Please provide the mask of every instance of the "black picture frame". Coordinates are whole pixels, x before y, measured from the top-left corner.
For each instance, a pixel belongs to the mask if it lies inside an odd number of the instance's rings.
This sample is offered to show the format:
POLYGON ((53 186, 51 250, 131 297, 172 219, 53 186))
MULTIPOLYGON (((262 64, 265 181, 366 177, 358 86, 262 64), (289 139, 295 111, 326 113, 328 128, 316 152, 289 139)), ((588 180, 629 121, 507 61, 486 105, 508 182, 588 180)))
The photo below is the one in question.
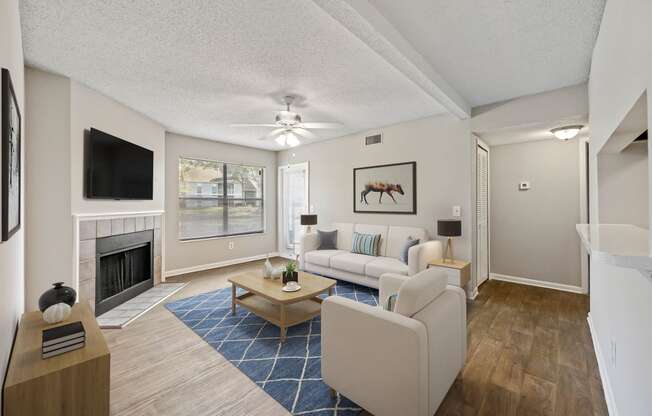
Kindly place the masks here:
MULTIPOLYGON (((391 214, 416 215, 417 211, 417 161, 387 164, 353 168, 353 209, 354 213, 374 214, 391 214), (365 203, 365 199, 358 186, 358 175, 365 170, 375 169, 393 168, 401 166, 407 166, 411 173, 410 183, 408 188, 412 195, 407 195, 409 201, 411 201, 411 210, 393 210, 388 208, 387 210, 378 210, 360 209, 360 206, 365 203)), ((383 198, 383 192, 377 191, 369 191, 372 192, 380 192, 379 201, 383 198)), ((390 198, 395 199, 390 192, 389 194, 390 198)))
POLYGON ((2 196, 1 217, 1 241, 8 241, 21 227, 21 187, 22 183, 21 170, 21 151, 22 121, 20 110, 11 79, 10 73, 8 69, 2 67, 1 76, 2 99, 1 132, 1 158, 0 165, 2 176, 1 192, 2 196), (15 223, 10 222, 9 208, 12 201, 17 210, 17 217, 15 223), (17 119, 17 127, 11 121, 17 119), (12 175, 12 171, 17 172, 17 176, 12 175), (12 193, 12 189, 18 191, 12 193))

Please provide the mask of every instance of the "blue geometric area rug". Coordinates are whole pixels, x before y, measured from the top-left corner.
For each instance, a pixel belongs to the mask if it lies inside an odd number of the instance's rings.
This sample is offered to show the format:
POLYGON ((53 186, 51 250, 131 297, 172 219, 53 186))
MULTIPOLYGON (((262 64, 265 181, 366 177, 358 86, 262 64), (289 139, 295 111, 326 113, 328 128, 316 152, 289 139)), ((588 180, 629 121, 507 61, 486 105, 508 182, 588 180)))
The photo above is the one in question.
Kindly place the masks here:
MULTIPOLYGON (((345 416, 358 415, 362 408, 339 394, 333 399, 328 386, 323 382, 321 375, 321 317, 317 316, 310 321, 288 328, 286 342, 280 344, 280 329, 237 305, 235 317, 231 313, 231 287, 168 303, 165 307, 278 402, 294 415, 345 416)), ((338 281, 333 293, 376 307, 378 300, 378 290, 350 283, 338 281)))

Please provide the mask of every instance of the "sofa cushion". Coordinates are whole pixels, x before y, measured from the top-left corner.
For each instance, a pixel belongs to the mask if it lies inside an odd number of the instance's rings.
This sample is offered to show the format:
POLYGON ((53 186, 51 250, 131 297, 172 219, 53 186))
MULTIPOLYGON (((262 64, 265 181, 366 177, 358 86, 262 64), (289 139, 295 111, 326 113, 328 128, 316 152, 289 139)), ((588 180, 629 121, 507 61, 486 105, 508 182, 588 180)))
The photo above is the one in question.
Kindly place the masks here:
POLYGON ((398 296, 394 310, 395 312, 408 317, 412 317, 436 298, 445 290, 448 280, 447 275, 442 270, 431 268, 423 271, 411 277, 402 284, 398 292, 398 296))
POLYGON ((333 256, 346 252, 342 250, 315 250, 304 253, 304 258, 305 262, 306 262, 326 267, 331 267, 330 261, 333 256))
POLYGON ((381 236, 378 234, 362 234, 354 231, 353 235, 351 251, 352 253, 363 254, 373 256, 378 256, 378 248, 381 236))
POLYGON ((408 266, 399 260, 394 258, 384 257, 377 257, 370 262, 366 264, 365 271, 366 275, 371 277, 380 278, 381 275, 385 273, 394 273, 404 275, 408 275, 408 266))
POLYGON ((330 258, 330 267, 336 269, 358 274, 363 275, 365 274, 365 265, 377 258, 377 257, 351 253, 344 253, 342 254, 338 254, 330 258))
MULTIPOLYGON (((363 234, 380 234, 381 237, 377 254, 379 256, 386 256, 386 242, 388 235, 388 226, 384 225, 357 224, 356 224, 353 231, 363 234)), ((342 248, 341 246, 337 248, 342 248)), ((347 247, 350 248, 351 246, 347 247)))
POLYGON ((333 228, 338 230, 337 241, 337 249, 349 251, 351 246, 352 236, 354 225, 353 223, 334 223, 333 228))
POLYGON ((319 243, 317 250, 337 250, 337 238, 338 230, 328 231, 317 230, 318 237, 319 243))
POLYGON ((390 226, 389 229, 386 244, 386 257, 400 258, 401 252, 408 237, 412 237, 414 239, 418 239, 422 243, 427 241, 426 231, 422 228, 414 227, 390 226))

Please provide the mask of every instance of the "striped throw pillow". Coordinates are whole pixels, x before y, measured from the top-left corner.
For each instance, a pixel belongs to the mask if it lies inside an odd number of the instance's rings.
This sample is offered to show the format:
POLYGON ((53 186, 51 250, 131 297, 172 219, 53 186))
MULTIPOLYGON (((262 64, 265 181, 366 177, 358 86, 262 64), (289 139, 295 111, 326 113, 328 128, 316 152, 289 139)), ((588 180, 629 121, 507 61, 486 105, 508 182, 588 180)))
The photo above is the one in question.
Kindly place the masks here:
POLYGON ((354 231, 352 241, 352 246, 351 253, 363 254, 373 256, 378 256, 378 252, 381 236, 380 234, 363 234, 355 232, 354 231))

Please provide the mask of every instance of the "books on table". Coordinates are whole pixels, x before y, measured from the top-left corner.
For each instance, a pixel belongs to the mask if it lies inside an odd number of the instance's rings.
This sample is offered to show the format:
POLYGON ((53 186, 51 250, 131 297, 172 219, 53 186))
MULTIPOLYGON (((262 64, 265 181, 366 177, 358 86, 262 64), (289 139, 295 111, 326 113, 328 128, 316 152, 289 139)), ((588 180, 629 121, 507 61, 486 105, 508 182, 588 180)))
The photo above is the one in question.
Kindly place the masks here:
POLYGON ((82 323, 78 321, 44 330, 42 334, 42 358, 46 358, 53 357, 71 351, 85 347, 85 331, 82 323))

